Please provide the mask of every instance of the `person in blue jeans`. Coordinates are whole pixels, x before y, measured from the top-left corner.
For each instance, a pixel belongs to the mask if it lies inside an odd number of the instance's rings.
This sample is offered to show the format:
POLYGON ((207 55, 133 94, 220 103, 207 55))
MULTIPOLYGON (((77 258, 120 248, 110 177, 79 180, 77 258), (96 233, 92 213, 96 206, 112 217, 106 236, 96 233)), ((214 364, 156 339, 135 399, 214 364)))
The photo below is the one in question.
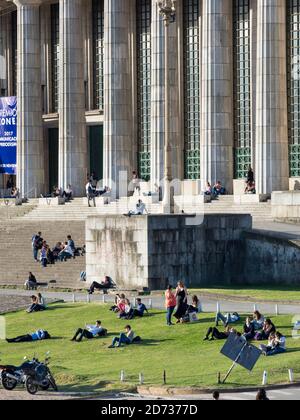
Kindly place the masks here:
POLYGON ((240 321, 240 317, 238 313, 234 313, 232 314, 228 313, 228 314, 224 316, 223 314, 219 313, 217 313, 216 316, 216 326, 218 327, 220 321, 222 321, 224 325, 224 327, 226 327, 230 324, 233 324, 240 321))
POLYGON ((274 356, 280 354, 282 354, 286 352, 286 337, 285 337, 279 332, 278 331, 275 335, 275 339, 274 344, 272 348, 268 348, 262 353, 266 356, 274 356))
POLYGON ((112 343, 112 345, 108 347, 111 348, 115 348, 117 344, 117 346, 118 348, 122 346, 122 344, 129 345, 133 342, 135 335, 130 325, 127 325, 125 328, 125 333, 121 333, 119 337, 114 337, 112 343))

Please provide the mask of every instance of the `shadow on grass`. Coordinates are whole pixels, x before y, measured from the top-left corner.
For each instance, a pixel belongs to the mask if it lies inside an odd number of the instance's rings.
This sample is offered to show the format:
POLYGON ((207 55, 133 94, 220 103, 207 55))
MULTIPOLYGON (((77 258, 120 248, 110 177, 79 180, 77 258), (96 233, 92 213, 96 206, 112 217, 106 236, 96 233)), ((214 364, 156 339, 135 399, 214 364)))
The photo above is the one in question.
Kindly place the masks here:
POLYGON ((89 385, 67 385, 59 386, 59 392, 86 393, 96 393, 102 397, 111 398, 115 397, 116 394, 123 392, 136 392, 136 386, 129 386, 123 387, 119 384, 107 381, 101 381, 95 384, 89 385), (115 385, 115 388, 108 390, 107 388, 113 386, 111 385, 115 385))

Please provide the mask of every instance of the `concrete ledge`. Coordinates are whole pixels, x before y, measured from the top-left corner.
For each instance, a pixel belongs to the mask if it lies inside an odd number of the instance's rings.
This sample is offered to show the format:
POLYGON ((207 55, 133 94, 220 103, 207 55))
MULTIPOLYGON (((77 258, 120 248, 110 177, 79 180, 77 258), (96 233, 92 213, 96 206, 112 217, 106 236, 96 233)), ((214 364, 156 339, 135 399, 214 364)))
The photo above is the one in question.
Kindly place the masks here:
POLYGON ((246 182, 245 179, 236 179, 232 181, 234 182, 233 183, 234 195, 241 196, 244 194, 246 186, 246 182))
POLYGON ((234 203, 237 204, 255 204, 259 203, 266 202, 271 198, 271 195, 267 194, 266 195, 262 194, 243 194, 241 195, 235 195, 234 198, 234 203))
POLYGON ((287 191, 285 192, 273 192, 272 197, 272 217, 276 219, 287 219, 291 220, 300 218, 300 191, 287 191))
POLYGON ((40 198, 39 201, 39 205, 42 206, 54 206, 65 205, 66 200, 64 199, 66 198, 57 197, 55 198, 40 198))

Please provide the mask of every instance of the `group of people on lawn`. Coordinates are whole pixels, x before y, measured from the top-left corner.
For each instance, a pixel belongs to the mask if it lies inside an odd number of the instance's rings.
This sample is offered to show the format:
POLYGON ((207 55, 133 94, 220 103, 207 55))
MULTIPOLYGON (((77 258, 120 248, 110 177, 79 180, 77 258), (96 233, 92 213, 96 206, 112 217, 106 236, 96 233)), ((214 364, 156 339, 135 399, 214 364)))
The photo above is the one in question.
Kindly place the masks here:
POLYGON ((204 336, 204 341, 209 340, 211 341, 216 340, 224 340, 228 338, 230 334, 234 333, 248 341, 268 341, 268 345, 260 345, 260 349, 265 356, 272 356, 286 352, 286 337, 281 334, 276 328, 272 320, 263 316, 259 311, 255 311, 252 316, 247 317, 241 334, 237 329, 230 326, 240 321, 240 317, 238 313, 228 314, 224 316, 220 312, 216 316, 216 326, 209 328, 205 337, 204 336), (224 324, 225 331, 219 331, 218 326, 220 321, 224 324))
MULTIPOLYGON (((220 312, 216 314, 215 326, 209 328, 203 340, 226 340, 232 334, 236 334, 248 341, 265 341, 269 342, 260 346, 262 353, 267 356, 272 356, 286 352, 286 337, 277 330, 272 320, 263 316, 259 311, 255 311, 252 316, 247 317, 241 333, 231 325, 240 322, 241 318, 237 312, 224 315, 220 312), (224 327, 223 332, 218 329, 220 321, 224 327)), ((192 296, 191 303, 188 302, 188 292, 184 282, 179 281, 174 292, 172 285, 168 286, 165 293, 166 315, 167 326, 173 326, 172 317, 176 319, 177 324, 198 320, 190 315, 202 313, 202 307, 201 303, 196 295, 192 296)), ((146 312, 149 316, 149 312, 141 298, 137 298, 135 307, 124 294, 116 294, 114 305, 110 309, 119 319, 130 320, 137 318, 143 318, 146 312)), ((90 339, 107 336, 108 330, 102 326, 102 322, 98 320, 95 325, 87 325, 83 328, 78 329, 72 339, 72 341, 82 342, 83 338, 90 339)), ((140 337, 136 336, 130 325, 125 325, 125 331, 113 338, 110 348, 119 347, 123 344, 130 344, 141 341, 140 337)), ((45 301, 41 294, 31 297, 32 303, 26 312, 30 313, 42 311, 46 309, 45 301)), ((49 333, 45 334, 38 334, 34 333, 8 340, 8 342, 17 342, 28 341, 41 340, 50 338, 49 333)))

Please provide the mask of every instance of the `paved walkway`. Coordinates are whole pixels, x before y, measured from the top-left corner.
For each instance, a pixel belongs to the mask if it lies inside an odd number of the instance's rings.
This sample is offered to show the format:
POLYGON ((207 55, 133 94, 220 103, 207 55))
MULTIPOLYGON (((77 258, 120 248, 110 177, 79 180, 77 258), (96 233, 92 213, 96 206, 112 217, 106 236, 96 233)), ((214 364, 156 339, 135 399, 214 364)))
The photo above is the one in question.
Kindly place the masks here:
POLYGON ((253 230, 270 236, 274 236, 287 239, 300 240, 300 225, 283 223, 279 223, 266 221, 261 221, 259 222, 257 221, 253 223, 253 230))
MULTIPOLYGON (((222 312, 234 312, 234 311, 245 314, 254 312, 254 306, 263 313, 270 315, 275 315, 278 307, 279 314, 284 315, 300 315, 300 305, 294 304, 277 305, 272 303, 262 303, 256 304, 255 301, 251 302, 240 302, 225 300, 217 302, 217 300, 212 297, 212 298, 201 297, 201 292, 200 297, 203 307, 203 312, 212 313, 216 312, 218 303, 222 312)), ((107 303, 113 303, 114 299, 114 295, 108 295, 96 294, 90 297, 85 293, 77 293, 55 292, 46 291, 42 293, 45 298, 50 300, 62 300, 68 303, 72 303, 75 296, 75 301, 79 303, 87 303, 90 298, 91 302, 100 304, 107 303)), ((16 290, 0 289, 0 297, 8 302, 16 297, 28 297, 32 295, 32 292, 28 291, 16 290)), ((142 297, 143 302, 154 309, 163 310, 165 309, 163 296, 154 296, 152 297, 142 297)), ((135 296, 131 296, 131 300, 133 300, 135 296)))

